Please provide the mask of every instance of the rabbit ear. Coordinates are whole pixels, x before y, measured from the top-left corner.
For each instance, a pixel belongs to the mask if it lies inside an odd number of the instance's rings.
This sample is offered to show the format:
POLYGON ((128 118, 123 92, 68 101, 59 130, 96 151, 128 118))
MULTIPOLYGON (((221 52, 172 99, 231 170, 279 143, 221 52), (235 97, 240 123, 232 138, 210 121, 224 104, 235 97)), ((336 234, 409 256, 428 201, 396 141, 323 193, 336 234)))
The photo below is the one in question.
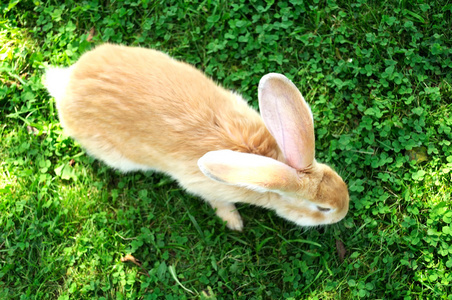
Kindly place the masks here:
POLYGON ((297 174, 296 170, 285 164, 274 159, 258 155, 227 150, 210 151, 198 160, 198 165, 201 171, 208 177, 214 180, 227 184, 243 187, 261 192, 276 191, 291 191, 297 189, 297 174))
POLYGON ((315 139, 312 113, 308 105, 295 85, 287 78, 283 74, 271 73, 262 77, 259 84, 258 92, 260 112, 266 126, 276 141, 283 153, 288 164, 295 169, 300 170, 307 168, 314 161, 315 149, 315 139))

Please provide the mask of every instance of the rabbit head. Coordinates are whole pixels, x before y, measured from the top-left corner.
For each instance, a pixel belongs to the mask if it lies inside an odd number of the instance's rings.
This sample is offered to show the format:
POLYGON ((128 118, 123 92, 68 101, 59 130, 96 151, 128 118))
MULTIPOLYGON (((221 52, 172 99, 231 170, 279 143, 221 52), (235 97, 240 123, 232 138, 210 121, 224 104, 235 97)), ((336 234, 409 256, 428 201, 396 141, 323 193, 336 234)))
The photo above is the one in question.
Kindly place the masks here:
POLYGON ((319 163, 315 160, 315 139, 312 113, 308 105, 295 85, 287 78, 281 74, 271 73, 264 76, 259 83, 258 93, 261 116, 268 130, 276 141, 280 155, 279 160, 259 155, 228 150, 221 150, 208 152, 198 161, 198 165, 203 173, 212 179, 226 184, 244 188, 268 195, 269 201, 264 206, 275 210, 280 216, 302 226, 309 226, 334 223, 340 221, 346 214, 348 210, 349 196, 347 186, 340 176, 327 165, 319 163))

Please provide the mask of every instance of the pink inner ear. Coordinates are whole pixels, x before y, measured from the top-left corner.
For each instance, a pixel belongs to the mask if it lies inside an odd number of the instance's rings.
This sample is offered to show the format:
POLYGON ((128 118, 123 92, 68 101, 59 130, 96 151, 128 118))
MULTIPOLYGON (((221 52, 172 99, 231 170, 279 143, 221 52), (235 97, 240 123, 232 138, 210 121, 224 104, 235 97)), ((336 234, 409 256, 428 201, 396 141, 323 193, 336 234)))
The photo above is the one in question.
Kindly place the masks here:
POLYGON ((295 85, 282 74, 271 73, 264 76, 259 83, 259 104, 261 115, 266 126, 277 142, 285 157, 288 165, 298 170, 304 169, 310 165, 314 161, 315 147, 315 141, 312 114, 308 105, 295 85))

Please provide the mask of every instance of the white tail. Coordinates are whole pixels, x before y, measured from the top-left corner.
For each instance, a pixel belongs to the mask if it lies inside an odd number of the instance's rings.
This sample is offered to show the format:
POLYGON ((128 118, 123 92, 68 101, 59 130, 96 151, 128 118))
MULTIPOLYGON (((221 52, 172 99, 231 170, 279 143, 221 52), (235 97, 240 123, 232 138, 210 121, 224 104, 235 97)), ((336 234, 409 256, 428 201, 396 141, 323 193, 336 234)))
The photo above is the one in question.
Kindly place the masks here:
POLYGON ((46 70, 44 84, 48 90, 51 95, 55 98, 57 102, 61 100, 65 94, 67 86, 69 82, 71 71, 72 73, 72 68, 57 68, 51 67, 46 70))

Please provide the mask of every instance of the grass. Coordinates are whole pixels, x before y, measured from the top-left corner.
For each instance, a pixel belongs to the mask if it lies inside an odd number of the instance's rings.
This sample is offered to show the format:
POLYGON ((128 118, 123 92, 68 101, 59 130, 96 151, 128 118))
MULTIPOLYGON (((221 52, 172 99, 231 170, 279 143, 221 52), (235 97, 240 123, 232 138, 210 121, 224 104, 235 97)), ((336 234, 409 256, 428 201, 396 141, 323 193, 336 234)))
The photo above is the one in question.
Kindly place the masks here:
POLYGON ((150 1, 146 0, 98 1, 9 0, 1 3, 0 40, 0 299, 9 299, 398 299, 452 299, 452 214, 450 196, 452 192, 452 76, 451 1, 419 1, 256 1, 150 1), (239 91, 256 107, 257 83, 266 72, 281 72, 292 78, 312 107, 316 126, 318 160, 334 166, 348 182, 351 196, 350 212, 342 222, 331 226, 307 229, 297 227, 279 218, 272 212, 246 205, 238 206, 246 224, 243 234, 228 230, 206 204, 187 194, 166 176, 150 173, 120 174, 87 156, 77 144, 62 133, 53 102, 40 82, 46 65, 70 65, 85 51, 104 41, 159 49, 195 65, 226 87, 239 91))

